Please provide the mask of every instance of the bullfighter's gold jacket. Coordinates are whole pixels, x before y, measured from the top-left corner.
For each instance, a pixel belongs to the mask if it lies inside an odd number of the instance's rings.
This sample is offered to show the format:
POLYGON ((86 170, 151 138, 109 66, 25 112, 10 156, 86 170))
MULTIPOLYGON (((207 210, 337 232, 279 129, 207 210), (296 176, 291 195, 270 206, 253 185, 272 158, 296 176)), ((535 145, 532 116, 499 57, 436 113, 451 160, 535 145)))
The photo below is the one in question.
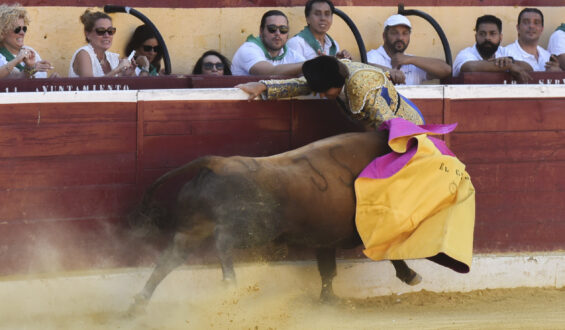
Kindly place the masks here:
MULTIPOLYGON (((424 124, 423 116, 415 105, 397 92, 387 73, 378 68, 365 64, 344 59, 340 61, 347 66, 349 74, 346 78, 341 98, 345 99, 346 104, 353 117, 367 123, 371 126, 378 127, 382 123, 393 118, 400 117, 419 125, 424 124)), ((267 90, 262 97, 269 100, 312 94, 304 77, 284 80, 260 80, 267 86, 267 90)))

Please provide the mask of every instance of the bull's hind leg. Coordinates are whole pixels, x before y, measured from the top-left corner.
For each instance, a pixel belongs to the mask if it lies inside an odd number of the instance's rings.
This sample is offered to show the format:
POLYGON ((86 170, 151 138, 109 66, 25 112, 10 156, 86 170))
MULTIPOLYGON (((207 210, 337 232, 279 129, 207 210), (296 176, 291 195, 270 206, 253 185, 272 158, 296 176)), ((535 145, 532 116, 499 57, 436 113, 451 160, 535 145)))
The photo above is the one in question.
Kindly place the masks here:
POLYGON ((336 263, 336 252, 335 248, 320 248, 316 250, 316 256, 318 268, 320 275, 321 275, 322 285, 320 297, 320 300, 324 302, 329 302, 334 301, 338 298, 334 295, 332 283, 333 279, 337 274, 336 263))
POLYGON ((190 231, 176 233, 172 243, 158 259, 156 266, 141 292, 135 296, 133 305, 130 308, 130 313, 135 312, 143 308, 147 304, 156 288, 165 277, 173 270, 186 261, 188 254, 201 244, 204 238, 210 236, 213 230, 213 224, 209 223, 202 223, 194 226, 190 231))
POLYGON ((396 271, 396 276, 402 281, 407 284, 412 286, 416 285, 420 283, 422 279, 422 277, 409 267, 404 260, 391 260, 392 263, 396 271))

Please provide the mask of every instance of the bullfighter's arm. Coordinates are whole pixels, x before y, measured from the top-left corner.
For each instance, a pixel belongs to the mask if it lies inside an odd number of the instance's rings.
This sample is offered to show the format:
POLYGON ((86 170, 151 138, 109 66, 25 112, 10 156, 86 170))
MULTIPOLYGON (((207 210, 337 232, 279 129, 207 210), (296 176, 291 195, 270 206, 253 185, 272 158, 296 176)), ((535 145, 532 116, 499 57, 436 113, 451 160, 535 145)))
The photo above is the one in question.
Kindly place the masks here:
POLYGON ((293 97, 307 95, 311 94, 312 92, 308 86, 305 77, 299 77, 301 78, 296 78, 281 80, 261 80, 260 82, 266 85, 267 87, 266 91, 262 95, 263 99, 271 100, 276 99, 293 97))

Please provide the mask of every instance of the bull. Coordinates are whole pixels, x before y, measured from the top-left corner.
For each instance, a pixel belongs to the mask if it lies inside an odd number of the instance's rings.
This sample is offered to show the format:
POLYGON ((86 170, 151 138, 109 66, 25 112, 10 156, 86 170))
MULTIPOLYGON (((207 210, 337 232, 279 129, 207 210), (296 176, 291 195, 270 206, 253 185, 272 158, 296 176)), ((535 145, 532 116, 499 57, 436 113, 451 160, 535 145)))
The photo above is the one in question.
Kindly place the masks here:
MULTIPOLYGON (((206 156, 163 174, 146 191, 138 213, 143 214, 150 207, 156 190, 171 179, 180 175, 191 175, 192 179, 185 183, 179 191, 170 220, 175 224, 174 234, 169 246, 158 259, 155 268, 143 289, 135 298, 134 308, 139 308, 147 303, 158 285, 173 269, 185 262, 189 254, 209 238, 213 238, 223 274, 223 280, 234 284, 236 277, 233 264, 233 250, 237 248, 247 248, 259 246, 272 242, 282 242, 290 246, 315 249, 316 260, 322 283, 320 299, 325 302, 336 299, 331 283, 336 274, 336 249, 355 248, 362 243, 355 226, 355 196, 353 183, 358 175, 371 160, 390 151, 383 132, 368 132, 343 134, 317 141, 297 149, 268 157, 228 157, 206 156)), ((407 284, 416 285, 422 278, 400 259, 393 262, 398 278, 407 284)))

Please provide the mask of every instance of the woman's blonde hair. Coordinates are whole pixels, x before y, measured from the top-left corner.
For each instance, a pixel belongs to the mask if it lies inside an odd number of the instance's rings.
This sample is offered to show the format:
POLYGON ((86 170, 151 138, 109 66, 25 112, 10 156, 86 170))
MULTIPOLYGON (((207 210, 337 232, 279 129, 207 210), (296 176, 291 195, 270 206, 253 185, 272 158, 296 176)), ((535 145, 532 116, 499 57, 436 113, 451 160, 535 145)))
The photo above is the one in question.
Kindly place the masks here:
MULTIPOLYGON (((79 18, 81 22, 84 26, 84 30, 85 34, 92 31, 94 27, 96 22, 100 19, 108 19, 112 21, 111 17, 105 13, 100 11, 92 11, 88 8, 79 18)), ((89 43, 90 42, 87 37, 85 42, 89 43)))
POLYGON ((25 26, 29 25, 30 21, 25 8, 20 5, 21 4, 15 3, 17 4, 10 5, 4 4, 0 5, 0 42, 4 40, 4 36, 11 31, 16 24, 18 19, 23 18, 25 26))

